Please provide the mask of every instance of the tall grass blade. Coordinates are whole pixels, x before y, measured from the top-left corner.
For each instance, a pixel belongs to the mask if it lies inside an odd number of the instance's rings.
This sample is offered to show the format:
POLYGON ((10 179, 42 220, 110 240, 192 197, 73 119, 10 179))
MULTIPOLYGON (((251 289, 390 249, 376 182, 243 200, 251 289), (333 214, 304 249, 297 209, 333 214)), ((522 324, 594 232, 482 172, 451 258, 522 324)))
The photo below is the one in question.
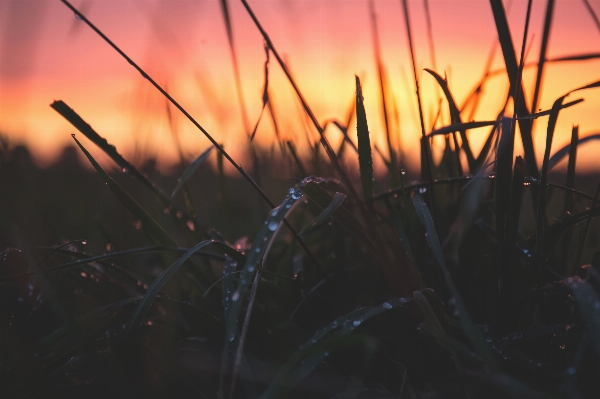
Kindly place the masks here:
POLYGON ((467 311, 466 307, 455 286, 450 273, 445 262, 440 242, 430 213, 420 194, 415 193, 413 197, 413 203, 417 212, 418 216, 426 230, 426 240, 432 251, 435 259, 442 271, 446 285, 452 297, 451 297, 455 307, 455 313, 459 318, 461 322, 463 330, 473 345, 477 353, 491 371, 497 371, 498 367, 496 361, 470 316, 467 311))
MULTIPOLYGON (((579 126, 573 126, 572 131, 571 141, 569 145, 569 154, 567 170, 567 174, 565 186, 572 189, 574 185, 576 173, 576 166, 577 148, 579 144, 579 126)), ((565 194, 565 212, 571 213, 573 210, 573 194, 569 192, 565 194)), ((549 168, 551 168, 551 164, 552 160, 557 154, 557 153, 549 159, 549 168)), ((599 140, 600 139, 600 135, 598 135, 599 140)))
POLYGON ((181 176, 178 180, 178 183, 173 192, 171 197, 175 197, 175 196, 193 174, 200 165, 207 159, 211 152, 214 147, 211 146, 196 158, 184 171, 181 176))
POLYGON ((547 2, 544 23, 541 45, 538 60, 537 71, 534 92, 531 109, 533 113, 536 111, 539 98, 541 91, 541 86, 546 58, 548 43, 553 16, 554 6, 555 0, 548 0, 547 2))
POLYGON ((336 319, 322 329, 318 331, 302 346, 298 349, 282 367, 260 398, 266 399, 286 397, 286 393, 289 389, 298 384, 304 379, 328 356, 328 352, 335 344, 335 338, 350 334, 358 327, 369 319, 385 311, 398 307, 405 307, 412 303, 412 299, 402 298, 397 298, 387 301, 378 306, 364 308, 354 311, 336 319))
POLYGON ((433 160, 431 156, 429 142, 426 137, 426 131, 424 123, 423 109, 420 92, 419 82, 416 65, 416 58, 413 46, 412 32, 408 5, 407 0, 402 0, 404 19, 407 36, 411 57, 413 76, 418 106, 420 126, 421 130, 421 156, 422 158, 421 163, 424 168, 422 168, 428 181, 428 188, 434 222, 437 223, 437 209, 435 201, 432 167, 433 160))
POLYGON ((363 189, 363 193, 365 201, 371 200, 373 196, 373 171, 370 138, 365 110, 364 106, 361 86, 359 77, 356 76, 356 104, 357 126, 360 175, 363 189))
POLYGON ((392 144, 391 129, 388 114, 388 107, 386 99, 386 92, 385 73, 381 54, 377 22, 377 18, 374 5, 373 0, 369 0, 369 7, 371 19, 371 26, 376 65, 378 74, 381 104, 385 128, 386 138, 390 160, 389 162, 392 167, 389 168, 393 186, 395 186, 399 183, 397 162, 396 157, 396 150, 392 144))
POLYGON ((116 183, 101 167, 92 156, 75 137, 75 135, 72 135, 76 143, 88 159, 92 165, 100 175, 120 202, 141 222, 143 227, 162 245, 167 246, 179 246, 162 228, 139 204, 116 183))
MULTIPOLYGON (((530 114, 522 87, 517 87, 520 81, 519 76, 519 69, 511 36, 502 0, 490 0, 492 10, 504 58, 506 69, 510 83, 510 92, 518 95, 514 100, 516 107, 516 113, 520 116, 524 116, 530 114)), ((532 134, 532 122, 528 119, 520 119, 519 124, 527 167, 528 175, 538 178, 539 174, 535 156, 532 134)))
POLYGON ((248 115, 243 96, 243 93, 237 57, 235 49, 235 45, 232 24, 229 9, 228 0, 220 0, 220 3, 227 32, 229 46, 233 67, 237 94, 244 128, 248 135, 250 131, 250 127, 248 115))
POLYGON ((470 129, 474 129, 489 126, 495 126, 499 123, 496 121, 475 121, 463 123, 461 122, 451 124, 431 131, 428 135, 429 136, 443 135, 455 132, 456 131, 465 131, 470 129))

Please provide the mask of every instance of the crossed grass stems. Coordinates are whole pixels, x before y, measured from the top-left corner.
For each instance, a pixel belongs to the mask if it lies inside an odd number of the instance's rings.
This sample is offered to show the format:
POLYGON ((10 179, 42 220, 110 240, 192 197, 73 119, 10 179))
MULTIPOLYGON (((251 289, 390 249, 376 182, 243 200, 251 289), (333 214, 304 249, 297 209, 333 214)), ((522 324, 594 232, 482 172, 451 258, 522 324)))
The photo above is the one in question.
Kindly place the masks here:
MULTIPOLYGON (((530 113, 523 92, 522 75, 531 7, 529 0, 520 59, 517 63, 502 1, 490 0, 510 83, 507 99, 496 121, 463 122, 461 116, 469 104, 474 113, 484 81, 492 74, 489 62, 482 80, 460 109, 454 101, 446 80, 432 70, 426 70, 437 81, 449 107, 451 124, 426 133, 423 115, 407 0, 402 0, 406 31, 410 49, 421 131, 422 169, 426 182, 404 185, 404 172, 399 163, 400 154, 393 148, 385 94, 386 86, 377 35, 377 23, 373 5, 370 1, 372 27, 389 156, 389 160, 376 148, 386 165, 396 189, 374 196, 371 147, 360 82, 357 76, 355 110, 357 122, 358 147, 347 136, 347 126, 336 123, 345 137, 341 148, 349 142, 358 154, 362 191, 362 199, 341 163, 326 137, 324 128, 318 121, 268 35, 246 1, 241 2, 264 39, 267 58, 272 54, 292 86, 307 116, 320 136, 320 142, 342 182, 318 178, 306 178, 291 190, 278 208, 255 181, 178 102, 83 15, 66 0, 61 0, 80 19, 98 34, 159 91, 203 133, 217 150, 246 179, 272 210, 253 245, 245 255, 199 232, 195 237, 203 239, 163 272, 148 288, 143 298, 139 300, 128 327, 130 335, 143 324, 152 303, 163 286, 191 255, 210 254, 199 250, 212 246, 226 257, 211 255, 227 262, 222 280, 227 334, 222 366, 225 367, 229 345, 234 357, 229 387, 221 380, 221 395, 234 395, 238 376, 243 375, 244 391, 251 396, 256 396, 255 387, 247 387, 248 367, 243 350, 261 273, 266 272, 263 263, 280 223, 285 224, 323 279, 328 278, 324 268, 305 242, 306 230, 297 233, 285 216, 303 194, 323 211, 312 224, 313 228, 331 219, 362 239, 365 246, 385 275, 393 260, 385 254, 376 255, 383 241, 380 225, 383 216, 376 203, 385 204, 392 219, 405 224, 409 218, 406 208, 413 209, 425 230, 428 245, 438 266, 455 315, 474 350, 489 372, 497 373, 501 370, 490 348, 473 322, 448 270, 436 229, 441 226, 435 192, 443 186, 466 183, 461 190, 466 193, 488 180, 495 184, 495 203, 496 229, 489 227, 487 232, 497 242, 500 265, 504 265, 500 274, 500 315, 507 317, 513 272, 509 265, 518 256, 527 259, 535 255, 537 289, 545 288, 549 277, 564 279, 563 275, 549 268, 546 263, 549 243, 554 243, 567 228, 585 220, 586 227, 578 250, 575 267, 579 265, 592 218, 600 213, 596 207, 600 186, 594 197, 573 189, 577 145, 598 138, 598 134, 580 140, 574 127, 571 143, 550 157, 550 149, 559 110, 578 104, 582 98, 563 104, 565 97, 572 92, 600 87, 600 81, 580 87, 559 98, 550 110, 530 113), (593 202, 590 210, 569 216, 552 226, 548 226, 546 212, 549 186, 565 191, 572 205, 574 195, 593 202), (536 240, 525 245, 516 239, 523 186, 538 186, 532 190, 537 221, 536 240), (442 161, 456 170, 458 176, 434 180, 434 165, 431 158, 430 139, 438 135, 445 135, 447 151, 442 161), (535 119, 549 115, 546 149, 539 174, 533 151, 532 128, 535 119), (479 156, 475 157, 469 146, 467 130, 488 126, 490 132, 479 156), (567 186, 548 182, 548 170, 569 155, 567 186), (516 124, 520 127, 526 158, 512 159, 516 124), (399 213, 389 202, 400 195, 405 209, 399 213), (515 104, 512 118, 503 115, 511 97, 515 104), (469 173, 463 174, 459 151, 464 151, 469 173), (240 332, 238 323, 246 298, 248 303, 240 332), (241 270, 231 267, 232 261, 244 265, 241 270), (240 276, 236 287, 231 279, 236 273, 240 276), (353 215, 351 209, 357 209, 363 221, 353 215), (455 151, 450 150, 450 137, 455 151), (495 172, 488 172, 495 165, 495 172)), ((375 314, 414 302, 432 327, 430 333, 440 341, 449 339, 432 308, 424 279, 412 259, 414 283, 402 297, 343 316, 316 334, 310 342, 294 354, 264 393, 264 397, 276 397, 287 383, 298 382, 322 361, 326 355, 309 357, 310 364, 299 364, 338 324, 344 326, 336 334, 346 335, 375 314)), ((121 167, 143 182, 166 208, 175 209, 169 197, 122 157, 81 118, 61 100, 51 106, 110 156, 121 167)), ((144 225, 161 246, 124 252, 164 250, 184 251, 95 161, 75 137, 78 145, 118 198, 144 225)), ((540 91, 554 1, 550 0, 547 9, 532 109, 536 107, 540 91)), ((591 297, 597 302, 597 295, 584 280, 570 278, 564 283, 572 290, 584 310, 591 297)), ((246 129, 251 137, 246 119, 227 3, 223 0, 222 5, 246 129)), ((185 170, 173 195, 181 188, 190 204, 186 181, 210 153, 211 147, 185 170)), ((408 257, 413 258, 409 240, 400 225, 396 224, 397 233, 408 257)), ((85 258, 45 272, 61 270, 108 256, 85 258)), ((262 107, 271 106, 268 96, 268 61, 265 65, 265 85, 262 107)), ((467 350, 448 349, 458 368, 463 369, 460 358, 467 350)), ((287 143, 300 171, 305 171, 291 144, 287 143)), ((595 321, 599 316, 591 311, 585 317, 595 321)), ((582 55, 578 59, 589 59, 594 55, 582 55)), ((577 57, 565 57, 564 61, 571 61, 577 57)), ((188 212, 193 216, 194 210, 188 206, 188 212)))

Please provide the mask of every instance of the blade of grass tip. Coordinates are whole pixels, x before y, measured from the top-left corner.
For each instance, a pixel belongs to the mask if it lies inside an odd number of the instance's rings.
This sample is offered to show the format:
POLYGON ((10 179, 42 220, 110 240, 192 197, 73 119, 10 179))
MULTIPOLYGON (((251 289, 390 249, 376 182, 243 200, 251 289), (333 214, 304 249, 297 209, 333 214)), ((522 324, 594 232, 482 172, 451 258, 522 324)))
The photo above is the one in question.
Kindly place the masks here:
POLYGON ((422 138, 421 142, 422 146, 422 150, 421 154, 424 159, 421 163, 425 166, 424 170, 428 180, 429 196, 431 203, 433 218, 434 222, 437 223, 437 209, 435 201, 434 187, 432 169, 432 159, 429 146, 429 142, 426 137, 426 131, 424 121, 423 111, 416 65, 416 58, 413 46, 412 31, 410 23, 410 18, 407 0, 402 0, 404 19, 408 42, 411 56, 413 75, 415 86, 415 91, 417 99, 421 132, 422 138))
POLYGON ((164 207, 172 206, 171 202, 167 195, 158 187, 149 180, 131 164, 120 155, 114 146, 109 144, 106 139, 102 138, 99 134, 72 109, 67 104, 60 100, 53 102, 50 106, 55 110, 108 155, 123 171, 128 173, 135 177, 153 192, 154 192, 161 202, 164 207))
POLYGON ((600 58, 600 53, 585 53, 583 54, 572 55, 566 56, 556 57, 549 59, 546 60, 546 62, 555 62, 576 61, 591 60, 595 59, 600 58))
POLYGON ((157 277, 147 290, 142 299, 137 305, 127 326, 127 332, 131 333, 141 326, 150 308, 152 303, 164 285, 181 267, 192 255, 201 249, 212 245, 216 247, 221 247, 226 246, 226 244, 210 240, 206 240, 199 243, 192 248, 182 256, 174 263, 170 266, 157 277))
MULTIPOLYGON (((490 0, 490 2, 506 67, 506 72, 508 75, 511 87, 510 92, 514 93, 518 96, 515 100, 516 109, 518 116, 524 116, 530 114, 522 87, 516 88, 519 81, 519 69, 511 36, 502 0, 490 0)), ((535 178, 539 178, 539 174, 535 156, 532 134, 532 122, 528 119, 520 119, 519 124, 528 172, 529 175, 535 178)))
MULTIPOLYGON (((548 168, 551 169, 553 168, 564 159, 564 157, 568 155, 572 150, 571 144, 568 144, 556 152, 550 159, 548 168)), ((596 133, 598 134, 593 134, 577 140, 577 146, 581 146, 582 144, 596 140, 600 140, 600 133, 596 133)))
MULTIPOLYGON (((347 187, 354 198, 358 198, 358 194, 344 169, 342 167, 336 155, 324 134, 324 130, 319 123, 300 90, 283 60, 275 48, 269 36, 260 23, 252 10, 246 0, 240 0, 266 42, 268 47, 272 52, 294 90, 301 103, 302 107, 320 136, 320 140, 332 164, 342 180, 347 187)), ((363 209, 362 205, 358 205, 363 209)))
POLYGON ((459 123, 453 123, 449 125, 433 130, 428 134, 428 137, 439 135, 443 135, 447 134, 452 133, 458 130, 466 130, 473 129, 490 126, 496 126, 498 122, 496 121, 471 121, 473 122, 459 123))
POLYGON ((244 100, 238 61, 235 49, 235 44, 232 24, 229 11, 228 0, 221 0, 220 3, 227 32, 229 46, 232 62, 237 94, 244 128, 247 134, 250 134, 250 124, 244 100))
MULTIPOLYGON (((593 212, 591 212, 587 219, 585 229, 581 238, 581 239, 576 259, 574 269, 575 270, 580 267, 581 261, 589 233, 591 225, 592 217, 593 212)), ((600 184, 599 182, 595 195, 594 200, 592 203, 591 210, 593 211, 596 208, 600 194, 600 184)))
POLYGON ((583 0, 584 3, 588 11, 588 12, 594 21, 596 26, 600 32, 600 20, 596 14, 594 10, 588 0, 583 0))
POLYGON ((373 0, 369 0, 369 5, 371 20, 371 27, 374 51, 379 83, 381 104, 385 128, 386 138, 390 159, 391 168, 390 173, 393 187, 399 183, 399 179, 397 173, 397 166, 396 153, 392 143, 390 124, 388 113, 388 108, 386 98, 386 94, 385 73, 381 53, 378 33, 377 18, 374 5, 373 0))
POLYGON ((120 202, 141 222, 143 227, 162 245, 167 246, 179 246, 162 228, 137 202, 114 181, 101 167, 92 156, 76 138, 74 134, 72 136, 76 143, 88 159, 92 165, 100 175, 120 202))
POLYGON ((255 135, 263 114, 266 106, 269 101, 268 85, 269 81, 269 67, 270 57, 269 48, 265 42, 264 48, 266 56, 264 67, 264 82, 262 98, 262 107, 258 119, 252 132, 250 137, 251 141, 254 139, 255 135))
POLYGON ((365 201, 370 201, 373 196, 373 172, 370 136, 367 123, 366 114, 363 101, 362 90, 359 77, 355 75, 356 87, 356 104, 357 126, 357 130, 359 157, 359 164, 361 181, 363 189, 363 193, 365 201))
POLYGON ((418 216, 426 230, 426 239, 443 274, 445 282, 452 297, 450 301, 454 304, 455 309, 454 313, 460 320, 465 333, 473 345, 477 353, 492 372, 495 372, 499 370, 497 363, 485 341, 476 327, 467 311, 466 307, 457 289, 454 284, 450 273, 446 266, 440 242, 430 213, 420 194, 415 193, 413 197, 413 203, 417 212, 418 216))
POLYGON ((538 60, 537 71, 534 92, 531 109, 534 113, 536 110, 542 86, 541 84, 546 60, 547 49, 553 17, 553 15, 555 0, 548 0, 547 2, 544 23, 541 45, 538 60))
MULTIPOLYGON (((425 68, 425 71, 432 75, 436 80, 438 84, 443 91, 448 103, 452 124, 461 124, 462 122, 460 114, 454 99, 450 91, 447 80, 443 78, 433 70, 425 68)), ((475 161, 474 157, 469 144, 468 138, 464 129, 460 129, 460 133, 462 142, 462 148, 465 153, 469 166, 470 173, 474 173, 475 161)), ((458 153, 458 146, 456 150, 458 153)))
POLYGON ((66 0, 61 0, 70 10, 74 12, 79 19, 84 22, 127 61, 131 65, 147 80, 163 95, 198 128, 217 149, 252 186, 271 207, 274 207, 274 204, 260 187, 242 167, 236 163, 233 159, 199 123, 166 91, 152 78, 128 56, 105 35, 94 25, 79 11, 66 0))
POLYGON ((588 281, 580 279, 579 277, 572 277, 565 279, 565 284, 573 293, 586 328, 590 333, 597 351, 600 355, 600 313, 598 310, 600 307, 600 298, 593 287, 588 281))
POLYGON ((171 197, 175 197, 175 196, 193 174, 200 165, 207 159, 214 147, 212 145, 196 158, 193 162, 188 165, 178 180, 178 183, 173 192, 171 197))

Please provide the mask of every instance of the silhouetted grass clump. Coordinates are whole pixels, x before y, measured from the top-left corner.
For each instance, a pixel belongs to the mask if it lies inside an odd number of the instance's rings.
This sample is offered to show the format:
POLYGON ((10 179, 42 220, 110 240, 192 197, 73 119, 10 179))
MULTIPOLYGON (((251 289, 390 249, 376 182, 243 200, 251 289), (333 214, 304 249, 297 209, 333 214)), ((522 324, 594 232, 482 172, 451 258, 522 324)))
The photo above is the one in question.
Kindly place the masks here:
MULTIPOLYGON (((49 170, 35 168, 24 148, 3 149, 1 162, 0 237, 5 247, 0 271, 2 340, 1 376, 3 397, 15 397, 398 398, 513 398, 596 397, 600 365, 600 241, 596 182, 576 171, 577 147, 598 137, 581 137, 574 127, 570 145, 551 154, 552 137, 560 111, 581 101, 564 102, 568 94, 600 87, 600 81, 583 86, 556 100, 552 109, 531 114, 522 89, 523 61, 517 61, 501 1, 490 0, 511 86, 498 120, 466 122, 445 81, 435 70, 426 70, 439 84, 451 117, 448 125, 425 131, 407 2, 402 1, 421 118, 421 170, 407 172, 384 111, 388 148, 372 150, 360 79, 356 78, 355 114, 358 138, 356 145, 348 133, 350 123, 335 122, 345 140, 334 150, 267 33, 245 0, 241 0, 265 40, 265 50, 284 71, 320 140, 312 149, 312 159, 298 157, 294 142, 281 142, 277 154, 248 143, 254 165, 252 177, 172 97, 68 2, 62 1, 99 34, 209 138, 213 145, 190 162, 183 157, 180 176, 160 176, 151 165, 137 169, 62 100, 50 105, 115 162, 118 172, 106 172, 74 134, 74 141, 96 172, 80 168, 71 149, 49 170), (547 123, 546 150, 539 170, 531 137, 533 123, 547 123), (489 126, 489 137, 478 155, 468 144, 469 129, 489 126), (431 141, 438 134, 446 139, 440 162, 431 161, 431 141), (388 176, 374 175, 373 154, 384 158, 388 176), (517 125, 526 156, 514 156, 517 125), (226 177, 222 162, 229 161, 242 178, 226 177), (565 157, 569 161, 565 174, 551 171, 565 157), (358 160, 357 171, 342 162, 349 153, 358 160), (204 161, 216 155, 216 171, 204 161), (506 113, 508 103, 514 104, 512 116, 506 113)), ((221 1, 231 49, 235 54, 227 1, 221 1)), ((385 76, 377 55, 382 104, 387 111, 385 76)), ((271 107, 266 79, 262 107, 271 107)), ((372 7, 374 45, 378 48, 375 12, 372 7)), ((540 77, 546 56, 542 53, 537 71, 540 77)))

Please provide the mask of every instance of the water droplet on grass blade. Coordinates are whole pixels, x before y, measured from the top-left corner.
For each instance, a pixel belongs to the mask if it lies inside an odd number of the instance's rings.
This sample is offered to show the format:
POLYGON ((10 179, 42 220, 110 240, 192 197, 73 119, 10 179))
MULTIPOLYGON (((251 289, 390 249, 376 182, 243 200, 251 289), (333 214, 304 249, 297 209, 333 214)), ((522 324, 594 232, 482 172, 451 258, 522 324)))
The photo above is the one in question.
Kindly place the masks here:
POLYGON ((275 231, 277 228, 279 224, 277 222, 273 221, 269 223, 268 228, 271 231, 275 231))
POLYGON ((388 302, 385 302, 382 304, 383 308, 390 310, 388 309, 392 309, 392 305, 388 302))
POLYGON ((354 326, 357 327, 362 323, 361 320, 354 320, 353 323, 354 326))
POLYGON ((231 299, 234 303, 235 302, 239 299, 239 292, 237 291, 233 293, 231 299))
POLYGON ((122 168, 122 173, 128 173, 128 169, 125 167, 122 168))
POLYGON ((195 231, 195 225, 193 221, 192 220, 188 220, 186 223, 186 225, 190 231, 195 231))
POLYGON ((570 367, 566 370, 567 374, 572 375, 574 375, 576 371, 576 368, 572 366, 570 367))
POLYGON ((74 138, 77 136, 75 134, 71 134, 71 137, 74 138))

